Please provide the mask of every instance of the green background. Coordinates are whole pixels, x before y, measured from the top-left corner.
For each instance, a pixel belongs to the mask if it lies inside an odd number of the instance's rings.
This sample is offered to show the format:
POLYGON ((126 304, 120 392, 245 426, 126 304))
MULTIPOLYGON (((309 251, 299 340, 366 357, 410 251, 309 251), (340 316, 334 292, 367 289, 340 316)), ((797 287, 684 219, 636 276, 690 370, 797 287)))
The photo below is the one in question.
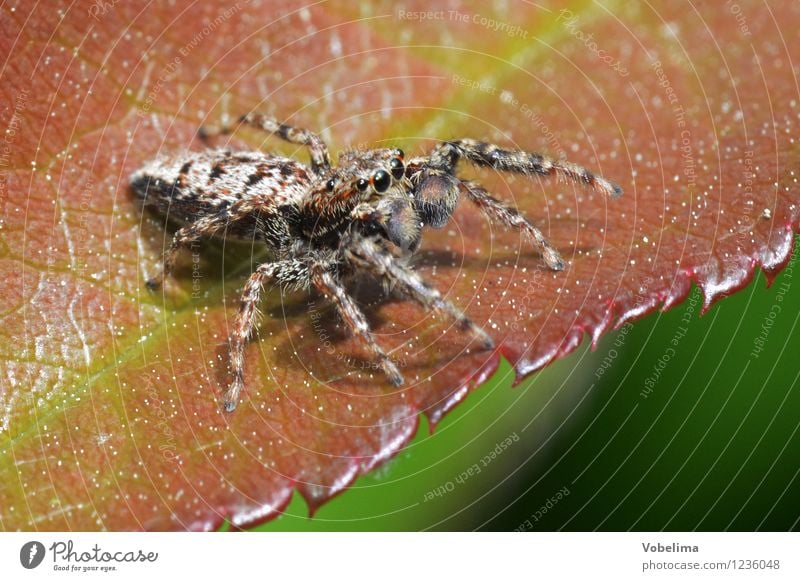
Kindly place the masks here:
POLYGON ((800 340, 796 331, 800 309, 800 285, 794 259, 768 290, 761 272, 745 290, 719 302, 701 317, 698 313, 703 297, 696 287, 688 300, 673 310, 637 321, 625 332, 608 333, 593 352, 587 345, 512 388, 512 371, 508 364, 441 422, 432 436, 423 420, 414 442, 384 468, 359 479, 352 488, 319 509, 310 520, 305 502, 297 493, 284 515, 259 527, 259 531, 410 530, 773 530, 797 529, 800 518, 800 436, 800 392, 798 388, 800 340), (658 363, 672 344, 674 352, 646 398, 641 395, 647 379, 655 379, 658 363), (764 334, 768 325, 763 352, 753 357, 754 341, 764 334), (498 443, 510 437, 512 444, 488 459, 498 443), (596 376, 605 357, 614 361, 598 380, 596 376), (466 474, 476 462, 481 471, 466 474))

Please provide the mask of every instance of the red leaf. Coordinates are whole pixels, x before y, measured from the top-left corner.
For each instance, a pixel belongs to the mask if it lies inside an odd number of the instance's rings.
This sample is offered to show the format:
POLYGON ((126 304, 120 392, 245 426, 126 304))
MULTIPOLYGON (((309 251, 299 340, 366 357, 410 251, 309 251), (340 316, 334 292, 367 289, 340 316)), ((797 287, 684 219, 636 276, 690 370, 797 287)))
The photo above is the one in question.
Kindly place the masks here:
MULTIPOLYGON (((703 289, 706 306, 749 283, 757 266, 772 276, 787 262, 798 221, 797 157, 798 87, 791 58, 799 49, 800 6, 787 2, 778 13, 765 5, 742 6, 743 19, 725 9, 668 4, 574 15, 518 4, 508 14, 481 4, 423 22, 408 15, 430 3, 409 3, 402 14, 388 3, 368 15, 345 3, 296 10, 291 3, 194 4, 188 9, 126 3, 84 3, 59 10, 24 5, 0 18, 2 54, 9 55, 2 71, 0 126, 7 128, 0 157, 2 341, 0 399, 0 522, 5 529, 215 529, 226 519, 245 527, 276 515, 297 488, 313 509, 401 449, 417 430, 419 412, 435 423, 496 369, 501 354, 514 364, 520 378, 611 328, 684 300, 693 281, 703 289), (566 272, 554 273, 513 233, 491 225, 465 203, 444 229, 426 232, 416 263, 418 271, 491 333, 501 346, 493 354, 474 349, 463 334, 405 302, 384 299, 366 281, 359 293, 381 344, 392 351, 410 385, 398 391, 370 370, 367 356, 315 295, 268 293, 258 337, 247 350, 247 389, 237 412, 223 414, 218 403, 227 365, 225 339, 242 281, 262 253, 245 247, 223 254, 211 243, 198 263, 187 257, 164 295, 153 295, 143 287, 169 235, 155 216, 142 213, 127 188, 127 176, 154 154, 192 147, 198 125, 254 108, 323 132, 333 145, 393 143, 421 153, 436 140, 462 136, 494 140, 511 147, 562 153, 622 184, 626 195, 612 202, 579 186, 480 173, 474 176, 539 223, 569 262, 566 272)), ((264 146, 306 158, 303 151, 243 131, 237 145, 264 146)))

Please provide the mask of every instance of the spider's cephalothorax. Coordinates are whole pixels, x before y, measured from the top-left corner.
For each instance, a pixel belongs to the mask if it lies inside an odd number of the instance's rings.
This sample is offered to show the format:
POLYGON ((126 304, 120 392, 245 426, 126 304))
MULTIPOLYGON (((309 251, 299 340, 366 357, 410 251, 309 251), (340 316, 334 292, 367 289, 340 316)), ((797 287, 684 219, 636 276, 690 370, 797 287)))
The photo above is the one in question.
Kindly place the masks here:
MULTIPOLYGON (((350 330, 361 340, 393 385, 403 384, 403 376, 372 335, 366 319, 345 286, 346 278, 364 273, 378 277, 406 297, 456 320, 459 327, 477 337, 487 350, 494 345, 489 336, 416 274, 402 257, 419 248, 422 226, 441 227, 448 221, 462 195, 478 206, 487 215, 530 236, 550 268, 560 271, 565 266, 559 254, 538 229, 511 206, 494 198, 479 184, 459 179, 455 172, 459 158, 480 166, 529 175, 558 176, 585 183, 615 198, 622 189, 582 167, 535 153, 504 149, 492 144, 469 140, 446 141, 437 146, 429 155, 406 160, 400 149, 378 149, 342 153, 337 167, 331 167, 327 147, 319 136, 258 114, 247 114, 238 123, 254 126, 309 149, 312 160, 310 169, 294 160, 264 153, 213 149, 153 160, 131 175, 132 190, 148 204, 181 224, 164 256, 162 272, 147 282, 154 289, 172 269, 177 252, 205 236, 219 235, 263 242, 270 251, 270 260, 253 271, 242 292, 238 316, 229 338, 230 364, 233 378, 224 395, 224 408, 230 412, 236 407, 244 378, 244 348, 253 328, 261 290, 267 282, 289 289, 317 288, 333 304, 350 330)), ((202 138, 232 132, 234 125, 214 130, 201 130, 202 138)))

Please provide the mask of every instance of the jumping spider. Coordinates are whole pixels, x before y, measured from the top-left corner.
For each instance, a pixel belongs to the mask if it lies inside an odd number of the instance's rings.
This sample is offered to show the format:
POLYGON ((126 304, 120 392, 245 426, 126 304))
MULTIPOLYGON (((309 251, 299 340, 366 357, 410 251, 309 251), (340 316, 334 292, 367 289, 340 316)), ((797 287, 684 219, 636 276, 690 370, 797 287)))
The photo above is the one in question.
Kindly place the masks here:
POLYGON ((488 216, 528 234, 552 270, 563 270, 564 262, 539 230, 511 206, 494 198, 479 184, 460 179, 455 171, 459 159, 502 171, 541 176, 553 175, 585 183, 614 198, 622 193, 619 187, 582 167, 535 153, 503 149, 493 144, 465 139, 440 143, 429 155, 405 160, 401 149, 378 149, 342 152, 337 166, 331 167, 327 146, 317 134, 283 124, 271 117, 253 113, 242 116, 237 123, 216 129, 201 128, 200 137, 229 134, 240 124, 252 126, 309 148, 311 168, 291 159, 260 152, 214 149, 152 160, 129 178, 133 191, 148 205, 182 223, 164 256, 162 272, 147 282, 151 289, 157 288, 172 269, 178 251, 205 236, 221 235, 264 242, 272 257, 253 271, 242 292, 238 315, 229 338, 230 365, 233 379, 224 395, 225 410, 234 411, 243 386, 245 345, 253 329, 260 294, 265 283, 277 284, 286 289, 307 289, 313 286, 333 303, 348 328, 364 343, 391 383, 399 386, 405 381, 397 367, 375 340, 363 314, 346 289, 345 279, 367 273, 380 278, 402 295, 455 320, 460 328, 474 335, 487 350, 494 346, 490 337, 410 268, 402 258, 419 248, 422 226, 442 227, 452 215, 461 196, 466 197, 488 216))

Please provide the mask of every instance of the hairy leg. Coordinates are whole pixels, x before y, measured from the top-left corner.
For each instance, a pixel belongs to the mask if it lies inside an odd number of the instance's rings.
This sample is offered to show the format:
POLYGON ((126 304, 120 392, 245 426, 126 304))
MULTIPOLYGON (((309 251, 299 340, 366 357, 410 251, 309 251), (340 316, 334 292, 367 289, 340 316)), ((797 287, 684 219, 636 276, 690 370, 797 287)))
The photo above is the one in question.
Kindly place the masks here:
POLYGON ((324 296, 334 304, 345 323, 351 331, 370 351, 391 383, 396 386, 402 385, 405 379, 390 358, 377 343, 363 314, 344 287, 329 270, 316 264, 311 270, 311 281, 324 296))
POLYGON ((203 139, 217 135, 226 135, 232 133, 238 125, 248 125, 275 135, 290 143, 306 146, 310 152, 312 169, 317 174, 323 173, 331 168, 327 146, 320 136, 308 130, 287 125, 278 121, 276 118, 258 113, 249 113, 240 117, 235 124, 218 128, 202 127, 199 132, 199 136, 203 139))
POLYGON ((401 263, 395 256, 370 238, 361 238, 355 242, 350 254, 355 264, 372 272, 378 276, 388 278, 401 293, 415 301, 428 310, 432 309, 454 320, 462 330, 467 331, 479 340, 485 349, 490 349, 494 347, 493 341, 489 335, 451 303, 443 299, 439 291, 425 283, 419 275, 410 268, 401 263))
POLYGON ((540 230, 534 226, 512 206, 493 197, 482 187, 470 182, 462 182, 461 188, 465 195, 488 216, 498 220, 509 227, 516 228, 532 238, 540 250, 547 265, 554 270, 563 270, 565 265, 558 252, 544 236, 540 230))
POLYGON ((202 237, 208 237, 212 236, 232 223, 249 214, 252 210, 248 200, 240 200, 219 213, 201 218, 190 224, 179 229, 175 234, 168 249, 166 250, 162 259, 162 268, 160 272, 148 280, 145 284, 152 290, 159 288, 163 282, 165 276, 169 275, 174 267, 175 261, 180 250, 191 245, 202 237))
POLYGON ((229 350, 230 368, 234 378, 223 396, 224 409, 229 412, 235 410, 244 382, 244 353, 247 341, 251 335, 256 322, 258 312, 257 307, 260 300, 262 288, 267 282, 284 287, 303 288, 307 287, 309 283, 309 276, 307 264, 296 260, 287 260, 279 262, 262 264, 250 276, 241 293, 239 310, 229 337, 229 350))
POLYGON ((494 144, 466 139, 442 143, 430 155, 431 166, 438 169, 453 169, 459 159, 465 159, 477 165, 493 168, 500 171, 547 176, 555 175, 586 184, 613 198, 622 194, 622 189, 617 185, 597 175, 585 168, 569 162, 554 159, 538 153, 516 150, 505 150, 494 144))

